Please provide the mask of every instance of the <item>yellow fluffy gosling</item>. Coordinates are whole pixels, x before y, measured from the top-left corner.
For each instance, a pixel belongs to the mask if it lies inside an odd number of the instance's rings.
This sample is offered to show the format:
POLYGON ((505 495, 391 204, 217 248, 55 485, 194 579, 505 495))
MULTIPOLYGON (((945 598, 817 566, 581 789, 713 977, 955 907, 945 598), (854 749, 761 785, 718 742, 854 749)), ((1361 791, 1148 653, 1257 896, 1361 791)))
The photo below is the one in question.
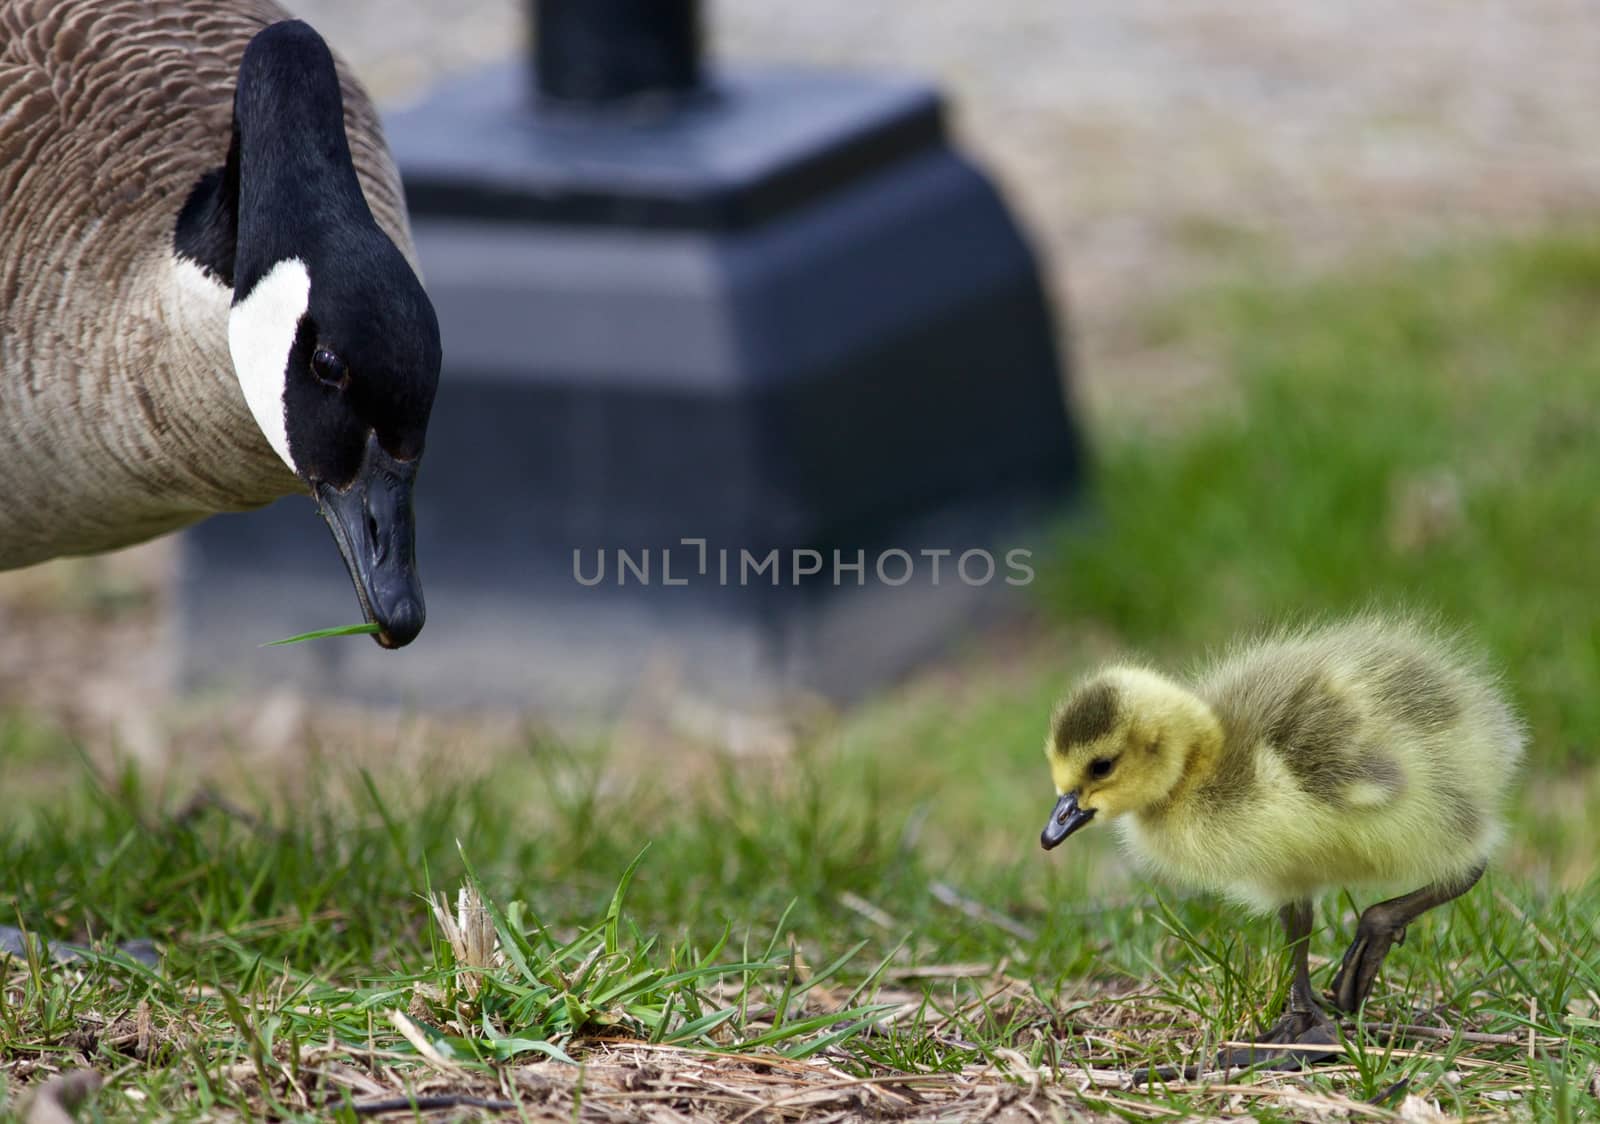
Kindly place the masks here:
POLYGON ((1314 894, 1329 887, 1377 883, 1421 888, 1367 908, 1328 995, 1339 1010, 1353 1013, 1367 997, 1388 950, 1415 917, 1471 888, 1503 833, 1500 809, 1523 752, 1524 732, 1491 677, 1457 647, 1413 620, 1371 616, 1240 645, 1189 683, 1134 666, 1110 666, 1081 684, 1056 710, 1045 749, 1059 799, 1040 840, 1049 849, 1097 816, 1115 820, 1126 849, 1156 874, 1219 893, 1256 911, 1278 910, 1295 959, 1288 1009, 1259 1042, 1329 1043, 1337 1040, 1310 987, 1307 960, 1314 894))

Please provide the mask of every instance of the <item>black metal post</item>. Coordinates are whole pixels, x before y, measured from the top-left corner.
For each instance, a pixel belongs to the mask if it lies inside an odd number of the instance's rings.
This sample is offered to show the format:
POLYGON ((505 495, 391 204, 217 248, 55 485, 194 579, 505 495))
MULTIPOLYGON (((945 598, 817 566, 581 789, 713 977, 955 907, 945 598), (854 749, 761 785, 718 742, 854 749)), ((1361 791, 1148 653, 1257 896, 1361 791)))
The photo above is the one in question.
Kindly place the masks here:
POLYGON ((567 104, 601 104, 649 94, 685 94, 697 89, 701 80, 701 28, 699 0, 531 0, 537 96, 567 104))

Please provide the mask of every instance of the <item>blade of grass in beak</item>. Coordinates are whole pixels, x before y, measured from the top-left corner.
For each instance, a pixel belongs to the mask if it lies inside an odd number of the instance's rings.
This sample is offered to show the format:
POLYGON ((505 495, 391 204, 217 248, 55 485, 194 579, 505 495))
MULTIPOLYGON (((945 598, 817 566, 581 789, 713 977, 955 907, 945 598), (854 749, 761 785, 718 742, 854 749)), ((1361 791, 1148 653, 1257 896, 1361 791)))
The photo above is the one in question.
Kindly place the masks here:
POLYGON ((367 635, 376 634, 379 630, 379 624, 371 622, 315 630, 260 645, 261 647, 280 646, 311 640, 350 635, 367 635))

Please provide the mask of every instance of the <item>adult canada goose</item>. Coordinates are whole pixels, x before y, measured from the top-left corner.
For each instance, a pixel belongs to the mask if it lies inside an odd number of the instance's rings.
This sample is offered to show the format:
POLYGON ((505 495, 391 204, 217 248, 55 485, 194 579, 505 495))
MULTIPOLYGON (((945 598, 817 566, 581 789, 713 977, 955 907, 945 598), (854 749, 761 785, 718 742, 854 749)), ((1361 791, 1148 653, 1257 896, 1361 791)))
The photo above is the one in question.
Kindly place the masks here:
MULTIPOLYGON (((1277 909, 1292 949, 1294 972, 1287 1012, 1259 1041, 1266 1043, 1333 1043, 1337 1037, 1312 992, 1307 961, 1315 893, 1340 885, 1391 884, 1421 888, 1367 908, 1331 987, 1333 1006, 1352 1013, 1367 999, 1388 950, 1418 915, 1463 893, 1477 881, 1503 832, 1500 809, 1523 753, 1524 732, 1491 679, 1461 650, 1413 620, 1370 616, 1334 626, 1283 634, 1239 647, 1188 685, 1137 666, 1108 667, 1085 682, 1057 709, 1045 747, 1058 798, 1040 841, 1051 849, 1096 817, 1114 818, 1126 849, 1156 872, 1264 911, 1277 909)), ((1243 1052, 1224 1061, 1249 1062, 1272 1051, 1243 1052)))
POLYGON ((440 347, 434 311, 417 278, 401 189, 371 104, 312 29, 263 0, 0 0, 0 550, 0 569, 136 543, 217 512, 250 508, 296 490, 308 490, 331 528, 380 645, 396 648, 413 640, 424 623, 424 603, 415 568, 411 493, 438 378, 440 347))

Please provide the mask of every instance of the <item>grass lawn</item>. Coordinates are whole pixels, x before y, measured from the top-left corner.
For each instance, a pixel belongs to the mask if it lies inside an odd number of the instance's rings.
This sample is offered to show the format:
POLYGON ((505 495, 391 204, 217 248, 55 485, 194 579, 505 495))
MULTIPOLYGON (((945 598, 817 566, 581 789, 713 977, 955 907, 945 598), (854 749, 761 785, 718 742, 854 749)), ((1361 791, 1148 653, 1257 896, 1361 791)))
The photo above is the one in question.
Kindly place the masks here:
MULTIPOLYGON (((1192 298, 1151 321, 1166 345, 1221 350, 1230 389, 1175 433, 1113 418, 1097 433, 1096 505, 1062 531, 1036 590, 1045 626, 1005 650, 996 642, 847 716, 815 723, 792 753, 750 761, 691 747, 573 747, 530 738, 463 773, 446 745, 422 776, 356 772, 326 745, 307 775, 265 778, 228 805, 95 772, 64 737, 17 712, 0 719, 0 919, 62 942, 156 939, 165 956, 156 970, 108 952, 61 963, 39 954, 0 966, 0 1106, 64 1070, 95 1069, 103 1083, 81 1112, 99 1118, 355 1118, 391 1111, 550 1120, 1163 1119, 1195 1114, 1293 1119, 1461 1116, 1585 1120, 1600 1115, 1600 595, 1600 456, 1600 235, 1456 251, 1290 289, 1238 290, 1192 298), (1418 923, 1391 956, 1362 1021, 1347 1023, 1347 1058, 1303 1075, 1258 1074, 1130 1087, 1129 1072, 1211 1054, 1277 1008, 1288 981, 1276 923, 1141 880, 1093 826, 1047 857, 1035 841, 1053 797, 1039 749, 1050 704, 1074 673, 1126 648, 1181 665, 1244 629, 1377 603, 1424 607, 1479 639, 1501 666, 1534 735, 1509 846, 1481 886, 1418 923)), ((1312 966, 1321 986, 1350 935, 1356 904, 1343 894, 1321 902, 1312 966)))

